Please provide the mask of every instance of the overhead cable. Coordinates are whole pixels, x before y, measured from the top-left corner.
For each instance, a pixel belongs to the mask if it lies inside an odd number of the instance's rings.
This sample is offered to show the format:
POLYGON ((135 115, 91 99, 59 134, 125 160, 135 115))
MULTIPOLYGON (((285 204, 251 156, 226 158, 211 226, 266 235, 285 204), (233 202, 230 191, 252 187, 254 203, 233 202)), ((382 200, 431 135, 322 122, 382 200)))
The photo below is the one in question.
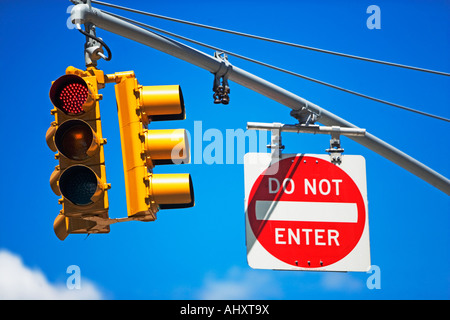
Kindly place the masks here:
POLYGON ((226 29, 183 20, 165 16, 129 8, 96 0, 91 0, 92 3, 98 4, 126 11, 144 15, 179 23, 185 24, 231 34, 270 42, 318 52, 354 59, 375 63, 413 70, 423 72, 446 76, 450 76, 450 73, 439 71, 416 67, 374 59, 353 55, 313 47, 289 42, 279 40, 255 35, 245 33, 226 29))
POLYGON ((310 81, 336 89, 348 93, 364 98, 381 103, 394 107, 419 114, 448 122, 450 122, 450 119, 425 112, 397 104, 360 93, 335 85, 303 75, 256 60, 242 55, 197 41, 171 32, 146 24, 108 12, 104 12, 115 17, 142 27, 174 37, 217 51, 222 52, 235 57, 266 67, 291 75, 310 81))

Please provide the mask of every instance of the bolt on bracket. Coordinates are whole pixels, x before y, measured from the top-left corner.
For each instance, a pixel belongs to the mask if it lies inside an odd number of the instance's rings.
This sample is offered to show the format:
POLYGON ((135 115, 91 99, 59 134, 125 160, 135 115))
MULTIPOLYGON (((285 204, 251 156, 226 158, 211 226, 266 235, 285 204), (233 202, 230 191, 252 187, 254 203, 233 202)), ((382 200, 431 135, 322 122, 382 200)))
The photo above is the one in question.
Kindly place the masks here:
POLYGON ((266 147, 272 150, 271 151, 272 159, 277 160, 279 160, 281 156, 281 152, 285 147, 286 146, 282 145, 281 133, 281 129, 283 125, 282 123, 273 123, 273 128, 269 131, 271 131, 271 144, 266 147))
POLYGON ((222 52, 216 51, 213 56, 218 59, 222 62, 219 70, 214 74, 214 78, 213 89, 214 93, 213 96, 215 104, 221 104, 228 105, 230 100, 229 96, 230 92, 230 88, 228 82, 228 77, 229 77, 228 73, 232 66, 228 61, 228 56, 222 52))
POLYGON ((341 156, 345 149, 341 148, 340 139, 340 127, 336 126, 332 126, 330 134, 331 134, 330 144, 330 148, 325 150, 325 151, 329 153, 331 158, 331 162, 334 164, 341 164, 342 160, 341 156))

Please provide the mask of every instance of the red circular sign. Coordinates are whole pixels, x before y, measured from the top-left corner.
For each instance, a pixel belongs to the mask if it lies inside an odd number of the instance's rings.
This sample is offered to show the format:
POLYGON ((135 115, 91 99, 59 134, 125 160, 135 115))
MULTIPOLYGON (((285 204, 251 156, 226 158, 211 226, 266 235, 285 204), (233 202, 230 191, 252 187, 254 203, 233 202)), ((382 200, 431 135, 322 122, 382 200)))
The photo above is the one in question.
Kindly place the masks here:
POLYGON ((361 238, 364 229, 366 213, 365 204, 359 188, 349 175, 338 166, 322 159, 308 156, 297 156, 280 160, 278 169, 275 174, 266 174, 270 167, 263 172, 256 180, 249 194, 248 211, 248 217, 251 228, 259 243, 273 256, 290 265, 307 268, 318 268, 327 266, 341 260, 353 250, 361 238))

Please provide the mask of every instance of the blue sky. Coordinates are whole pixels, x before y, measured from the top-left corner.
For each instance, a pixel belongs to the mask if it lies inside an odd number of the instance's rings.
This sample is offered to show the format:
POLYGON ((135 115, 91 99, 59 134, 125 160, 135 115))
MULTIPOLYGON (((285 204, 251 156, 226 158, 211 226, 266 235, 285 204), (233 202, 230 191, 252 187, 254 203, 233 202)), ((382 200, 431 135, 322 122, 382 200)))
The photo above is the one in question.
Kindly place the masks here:
MULTIPOLYGON (((234 161, 226 161, 225 140, 222 155, 215 154, 218 163, 210 164, 203 158, 190 165, 157 167, 158 172, 192 173, 196 202, 195 208, 160 212, 156 221, 148 223, 132 222, 113 225, 108 235, 70 235, 63 243, 55 237, 52 224, 61 207, 47 182, 57 162, 45 143, 45 133, 51 122, 49 92, 51 82, 63 74, 69 65, 84 69, 84 37, 76 30, 67 28, 69 1, 47 1, 44 5, 31 1, 0 1, 0 19, 2 45, 0 64, 3 75, 0 80, 3 112, 0 129, 6 146, 0 161, 3 171, 0 196, 0 298, 14 298, 171 299, 450 299, 449 251, 450 197, 396 165, 347 138, 341 140, 346 154, 362 155, 366 158, 371 252, 371 263, 380 269, 381 289, 369 289, 366 283, 371 274, 361 273, 288 272, 250 269, 246 260, 244 206, 244 175, 242 161, 235 150, 234 161), (68 266, 77 265, 81 272, 82 290, 69 290, 66 285, 68 266)), ((432 69, 450 72, 450 1, 440 1, 229 1, 215 5, 208 1, 176 1, 128 1, 127 6, 145 11, 325 49, 432 69), (366 25, 368 5, 377 4, 381 10, 381 29, 369 30, 366 25)), ((121 12, 111 11, 262 61, 359 92, 449 118, 450 78, 379 65, 251 40, 121 12)), ((191 149, 209 150, 211 133, 220 132, 225 138, 227 129, 245 129, 247 122, 278 122, 294 124, 288 108, 232 82, 229 106, 214 105, 212 99, 213 75, 185 62, 105 31, 98 29, 97 33, 111 48, 113 55, 111 62, 100 61, 98 67, 108 73, 133 70, 142 85, 180 84, 183 90, 187 115, 187 120, 151 124, 152 128, 186 128, 191 134, 191 149), (194 130, 200 123, 201 135, 194 136, 194 130)), ((400 110, 229 57, 231 63, 272 82, 318 105, 363 128, 450 178, 448 123, 400 110)), ((120 141, 113 85, 108 85, 102 92, 101 110, 104 136, 108 141, 105 150, 107 181, 111 183, 109 216, 115 218, 127 216, 120 141)), ((287 133, 283 137, 284 153, 324 153, 329 143, 329 136, 287 133)), ((212 50, 199 48, 211 55, 212 50)))

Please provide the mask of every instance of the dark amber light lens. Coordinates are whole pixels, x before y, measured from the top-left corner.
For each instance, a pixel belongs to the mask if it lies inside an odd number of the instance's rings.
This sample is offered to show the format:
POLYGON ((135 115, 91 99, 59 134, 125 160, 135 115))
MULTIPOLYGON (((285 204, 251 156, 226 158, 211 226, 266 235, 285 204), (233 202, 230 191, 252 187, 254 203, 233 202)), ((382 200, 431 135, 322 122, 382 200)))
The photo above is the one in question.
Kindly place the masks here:
POLYGON ((89 157, 87 153, 93 142, 93 133, 91 128, 86 122, 79 120, 69 120, 60 125, 55 134, 55 144, 60 153, 66 157, 72 160, 81 161, 86 159, 89 157))
POLYGON ((98 188, 98 184, 96 175, 90 168, 80 165, 75 165, 65 170, 62 174, 59 181, 59 187, 62 195, 74 204, 77 205, 88 205, 92 203, 92 198, 96 192, 98 188))

